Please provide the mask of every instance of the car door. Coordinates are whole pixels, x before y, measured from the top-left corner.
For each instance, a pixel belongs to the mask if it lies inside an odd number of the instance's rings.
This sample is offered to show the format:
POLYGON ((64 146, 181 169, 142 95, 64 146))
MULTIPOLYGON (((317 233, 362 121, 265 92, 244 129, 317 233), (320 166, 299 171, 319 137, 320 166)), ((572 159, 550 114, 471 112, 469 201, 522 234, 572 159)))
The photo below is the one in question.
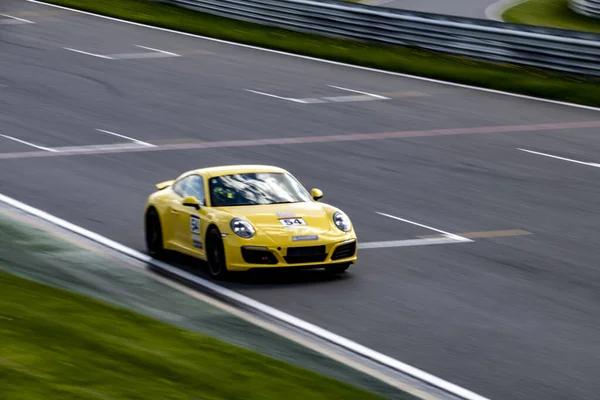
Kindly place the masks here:
POLYGON ((175 230, 174 234, 177 245, 181 251, 190 255, 204 258, 205 253, 203 235, 206 225, 206 209, 203 207, 207 204, 205 200, 204 179, 199 175, 194 174, 184 178, 173 186, 173 191, 178 195, 171 207, 171 213, 174 219, 175 230), (201 205, 200 211, 192 207, 183 205, 182 200, 189 196, 193 196, 197 198, 201 205))

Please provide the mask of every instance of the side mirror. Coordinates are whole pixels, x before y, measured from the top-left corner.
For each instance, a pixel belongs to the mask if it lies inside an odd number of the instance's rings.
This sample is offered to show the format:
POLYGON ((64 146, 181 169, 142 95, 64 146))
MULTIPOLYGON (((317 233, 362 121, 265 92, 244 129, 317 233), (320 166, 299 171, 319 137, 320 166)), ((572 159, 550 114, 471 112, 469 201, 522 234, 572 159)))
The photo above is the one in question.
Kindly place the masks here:
POLYGON ((182 202, 183 205, 188 207, 192 207, 198 210, 200 209, 201 205, 197 198, 193 196, 189 196, 185 198, 184 198, 182 202))
POLYGON ((322 198, 323 197, 323 193, 321 190, 314 188, 311 191, 311 196, 312 196, 314 200, 318 200, 322 198))

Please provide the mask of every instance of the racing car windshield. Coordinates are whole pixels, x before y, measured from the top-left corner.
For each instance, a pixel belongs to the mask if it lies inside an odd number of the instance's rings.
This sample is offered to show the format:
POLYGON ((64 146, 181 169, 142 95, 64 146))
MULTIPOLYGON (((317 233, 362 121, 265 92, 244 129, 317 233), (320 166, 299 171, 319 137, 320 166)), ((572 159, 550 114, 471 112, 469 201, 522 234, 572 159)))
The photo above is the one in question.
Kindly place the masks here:
POLYGON ((309 194, 296 180, 287 174, 283 173, 251 173, 227 175, 211 178, 209 182, 209 187, 211 199, 211 203, 212 207, 255 205, 278 204, 310 201, 311 198, 309 194))

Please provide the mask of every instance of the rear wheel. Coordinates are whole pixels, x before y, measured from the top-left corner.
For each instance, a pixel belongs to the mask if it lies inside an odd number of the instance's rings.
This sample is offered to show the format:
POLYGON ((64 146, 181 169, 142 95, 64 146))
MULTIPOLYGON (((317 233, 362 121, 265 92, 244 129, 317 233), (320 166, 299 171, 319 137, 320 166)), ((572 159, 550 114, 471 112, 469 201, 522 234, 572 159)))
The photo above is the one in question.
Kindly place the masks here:
POLYGON ((216 279, 221 280, 225 279, 228 275, 226 263, 224 247, 220 232, 215 228, 211 228, 207 236, 207 251, 208 269, 211 276, 216 279))
POLYGON ((336 275, 341 274, 347 271, 351 264, 347 263, 348 264, 334 265, 329 265, 324 267, 325 271, 329 274, 332 275, 336 275))
POLYGON ((157 258, 161 258, 164 254, 165 250, 164 249, 163 242, 162 229, 159 217, 157 212, 155 209, 151 209, 146 215, 145 226, 145 232, 147 252, 153 257, 157 258))

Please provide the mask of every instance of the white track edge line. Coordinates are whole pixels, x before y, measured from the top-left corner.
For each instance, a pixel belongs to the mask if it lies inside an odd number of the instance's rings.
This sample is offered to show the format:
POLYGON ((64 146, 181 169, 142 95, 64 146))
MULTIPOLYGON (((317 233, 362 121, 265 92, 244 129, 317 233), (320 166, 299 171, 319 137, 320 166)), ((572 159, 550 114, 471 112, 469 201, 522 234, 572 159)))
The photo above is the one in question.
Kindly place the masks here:
POLYGON ((265 48, 208 37, 174 30, 140 23, 106 16, 89 12, 47 3, 37 0, 25 0, 33 3, 66 10, 73 12, 113 21, 165 32, 191 37, 224 44, 267 52, 292 57, 335 65, 372 72, 402 77, 456 87, 519 98, 559 105, 584 109, 596 111, 600 111, 600 107, 587 106, 581 104, 565 102, 520 94, 457 83, 430 78, 372 68, 329 60, 265 48))
POLYGON ((59 218, 53 215, 0 193, 0 201, 44 220, 99 243, 107 247, 165 270, 172 274, 209 289, 215 292, 261 312, 347 349, 351 351, 376 361, 391 368, 468 400, 489 400, 468 390, 378 352, 305 321, 247 297, 236 292, 181 270, 174 267, 98 234, 59 218))

